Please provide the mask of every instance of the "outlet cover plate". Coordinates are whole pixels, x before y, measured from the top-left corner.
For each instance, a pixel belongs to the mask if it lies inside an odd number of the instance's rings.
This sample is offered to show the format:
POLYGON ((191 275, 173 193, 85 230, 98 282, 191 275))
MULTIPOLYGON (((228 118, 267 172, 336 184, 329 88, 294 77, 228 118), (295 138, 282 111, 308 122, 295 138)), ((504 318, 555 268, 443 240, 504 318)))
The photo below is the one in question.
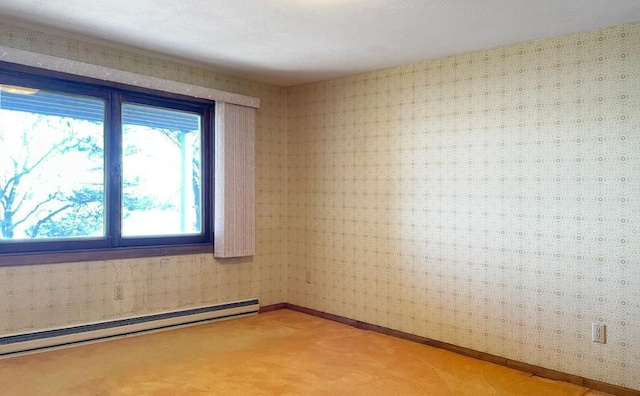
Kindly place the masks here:
POLYGON ((599 323, 594 323, 596 322, 592 323, 592 340, 593 342, 602 343, 606 343, 606 325, 599 323))

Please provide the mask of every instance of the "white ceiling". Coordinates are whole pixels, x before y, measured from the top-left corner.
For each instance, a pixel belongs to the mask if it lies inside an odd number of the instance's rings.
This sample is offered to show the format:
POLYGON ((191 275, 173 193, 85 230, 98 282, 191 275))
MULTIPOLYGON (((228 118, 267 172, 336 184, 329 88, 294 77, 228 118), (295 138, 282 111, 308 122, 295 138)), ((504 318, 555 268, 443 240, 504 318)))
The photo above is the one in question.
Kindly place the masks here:
POLYGON ((176 59, 226 73, 259 81, 288 86, 503 45, 545 38, 640 20, 640 0, 268 0, 116 0, 102 1, 80 0, 0 0, 0 21, 35 28, 49 32, 176 59))

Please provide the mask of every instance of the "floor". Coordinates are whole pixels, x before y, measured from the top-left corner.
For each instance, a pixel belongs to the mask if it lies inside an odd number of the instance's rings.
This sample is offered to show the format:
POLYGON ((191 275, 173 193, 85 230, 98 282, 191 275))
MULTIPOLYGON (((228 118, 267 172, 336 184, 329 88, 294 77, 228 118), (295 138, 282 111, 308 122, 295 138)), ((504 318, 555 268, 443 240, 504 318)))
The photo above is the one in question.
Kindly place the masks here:
POLYGON ((32 395, 324 395, 490 395, 601 396, 606 394, 575 385, 543 379, 522 372, 400 339, 351 327, 289 310, 279 310, 260 315, 47 352, 4 359, 0 359, 0 394, 13 396, 32 395))

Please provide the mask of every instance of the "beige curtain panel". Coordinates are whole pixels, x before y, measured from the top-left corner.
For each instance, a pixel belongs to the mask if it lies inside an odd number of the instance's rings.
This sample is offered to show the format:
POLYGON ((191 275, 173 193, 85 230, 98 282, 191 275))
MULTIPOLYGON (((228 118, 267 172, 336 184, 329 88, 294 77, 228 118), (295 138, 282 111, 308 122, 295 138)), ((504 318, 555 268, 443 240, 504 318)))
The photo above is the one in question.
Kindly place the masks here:
POLYGON ((255 255, 255 109, 233 104, 217 102, 215 112, 215 139, 214 244, 214 256, 222 258, 250 256, 255 255))

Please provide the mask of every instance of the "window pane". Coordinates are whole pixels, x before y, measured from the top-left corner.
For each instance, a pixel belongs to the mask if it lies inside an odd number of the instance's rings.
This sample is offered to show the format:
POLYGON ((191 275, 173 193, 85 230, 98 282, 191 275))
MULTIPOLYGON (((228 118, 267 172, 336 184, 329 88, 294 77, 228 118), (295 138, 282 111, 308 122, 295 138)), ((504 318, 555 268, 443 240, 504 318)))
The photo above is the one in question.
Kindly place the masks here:
POLYGON ((202 233, 201 142, 201 118, 200 114, 132 104, 122 104, 123 175, 122 186, 123 190, 122 203, 122 237, 145 237, 165 235, 193 235, 202 233))
POLYGON ((102 100, 0 84, 0 242, 5 241, 105 237, 104 193, 104 114, 105 104, 102 100))

